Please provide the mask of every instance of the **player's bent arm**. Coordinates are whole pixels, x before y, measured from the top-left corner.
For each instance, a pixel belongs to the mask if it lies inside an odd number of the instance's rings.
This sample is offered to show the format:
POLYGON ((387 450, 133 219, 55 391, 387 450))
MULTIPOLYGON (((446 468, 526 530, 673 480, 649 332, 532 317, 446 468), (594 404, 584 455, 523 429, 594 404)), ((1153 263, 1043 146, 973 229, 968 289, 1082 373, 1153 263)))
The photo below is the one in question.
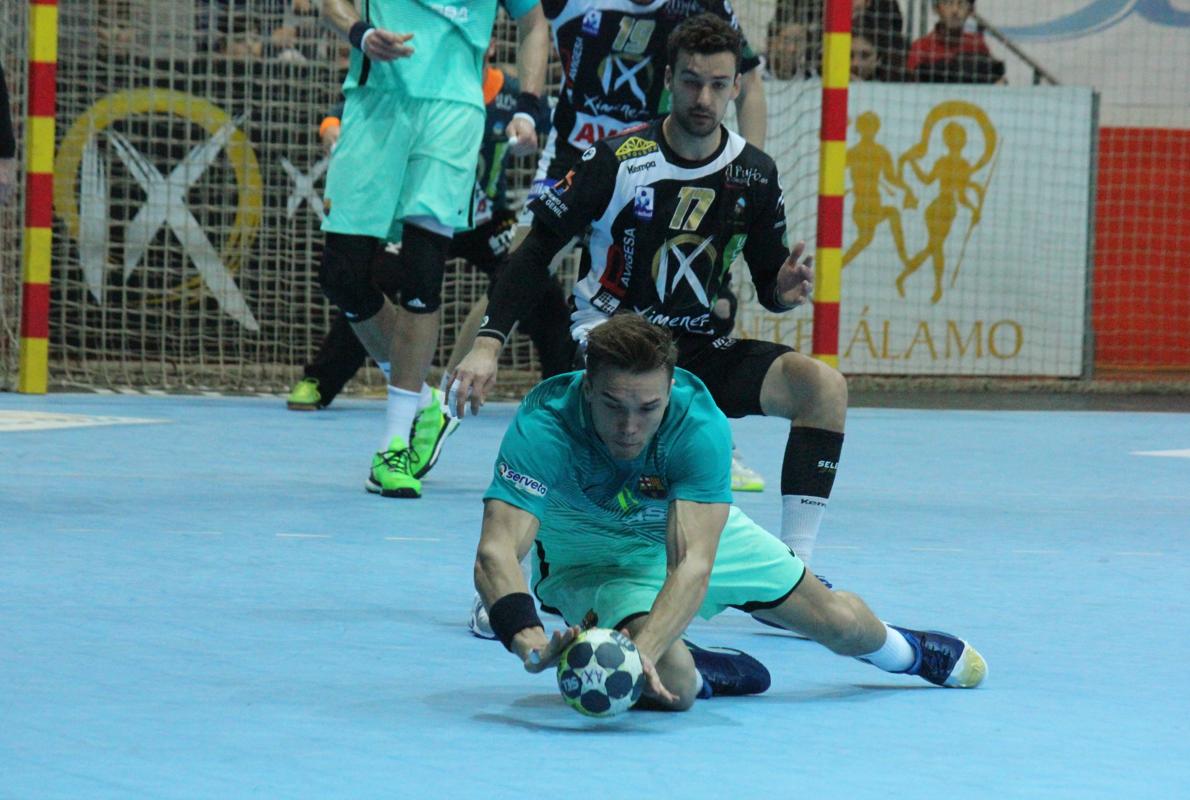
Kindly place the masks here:
POLYGON ((341 36, 346 37, 354 24, 362 20, 352 0, 323 0, 321 14, 324 22, 341 36))
POLYGON ((539 520, 530 513, 497 499, 488 499, 485 504, 481 535, 474 567, 474 582, 498 636, 508 649, 528 664, 527 659, 531 651, 545 652, 551 644, 537 615, 520 566, 520 561, 529 550, 539 527, 539 520))
POLYGON ((507 267, 489 289, 488 314, 476 335, 473 345, 446 381, 449 401, 457 416, 462 417, 469 401, 473 413, 478 413, 487 394, 495 385, 499 356, 516 323, 530 312, 540 302, 549 281, 555 280, 548 270, 554 255, 567 243, 559 235, 536 223, 530 234, 511 257, 507 267))
POLYGON ((518 29, 517 74, 521 90, 539 96, 544 95, 548 57, 551 49, 550 26, 539 3, 524 15, 516 20, 518 29))
POLYGON ((739 133, 752 145, 763 150, 767 133, 767 105, 760 68, 754 68, 741 76, 740 92, 735 101, 739 133))
POLYGON ((729 505, 725 503, 702 503, 674 499, 669 507, 666 549, 667 553, 667 577, 652 607, 645 625, 635 638, 635 643, 645 655, 656 662, 683 633, 698 611, 705 596, 720 537, 728 515, 729 505))
POLYGON ((475 586, 488 609, 498 599, 511 593, 528 593, 528 587, 519 564, 535 540, 539 525, 538 518, 526 511, 494 498, 485 501, 480 542, 478 546, 474 572, 475 586))

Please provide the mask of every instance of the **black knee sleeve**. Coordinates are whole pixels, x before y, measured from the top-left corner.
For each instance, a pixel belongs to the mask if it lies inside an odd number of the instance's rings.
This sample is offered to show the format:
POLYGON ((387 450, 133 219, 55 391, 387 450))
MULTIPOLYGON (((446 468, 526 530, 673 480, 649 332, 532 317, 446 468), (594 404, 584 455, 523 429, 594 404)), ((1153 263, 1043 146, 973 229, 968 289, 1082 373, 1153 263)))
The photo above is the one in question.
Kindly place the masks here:
POLYGON ((326 297, 346 314, 352 322, 369 319, 380 311, 384 303, 384 294, 372 281, 372 261, 381 242, 377 239, 365 236, 327 232, 319 274, 322 289, 326 297))
POLYGON ((451 242, 450 238, 407 224, 404 228, 402 249, 405 277, 402 288, 401 307, 412 313, 432 313, 441 306, 441 292, 446 260, 451 242))

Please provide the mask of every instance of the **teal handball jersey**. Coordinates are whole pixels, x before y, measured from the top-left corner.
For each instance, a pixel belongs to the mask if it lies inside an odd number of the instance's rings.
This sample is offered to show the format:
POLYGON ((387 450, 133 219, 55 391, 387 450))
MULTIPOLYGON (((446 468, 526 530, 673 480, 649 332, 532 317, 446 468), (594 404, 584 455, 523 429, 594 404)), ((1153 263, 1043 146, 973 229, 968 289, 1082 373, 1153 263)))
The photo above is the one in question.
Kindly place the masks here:
POLYGON ((497 499, 528 512, 539 520, 538 544, 549 564, 625 564, 664 561, 668 506, 675 499, 707 503, 731 503, 731 432, 727 421, 700 380, 686 370, 676 369, 669 407, 656 434, 637 458, 629 462, 613 459, 591 425, 590 410, 582 390, 583 372, 566 373, 542 382, 526 396, 503 439, 485 499, 497 499))
MULTIPOLYGON (((345 94, 363 85, 376 90, 402 92, 405 96, 421 99, 443 99, 469 103, 482 109, 484 105, 482 89, 484 55, 487 50, 499 4, 498 0, 446 0, 439 2, 416 0, 368 0, 363 6, 365 20, 373 26, 399 34, 415 34, 408 44, 415 50, 412 56, 387 62, 365 59, 361 51, 352 47, 350 67, 343 86, 345 94)), ((513 19, 518 19, 538 4, 536 0, 503 0, 503 4, 513 19)))

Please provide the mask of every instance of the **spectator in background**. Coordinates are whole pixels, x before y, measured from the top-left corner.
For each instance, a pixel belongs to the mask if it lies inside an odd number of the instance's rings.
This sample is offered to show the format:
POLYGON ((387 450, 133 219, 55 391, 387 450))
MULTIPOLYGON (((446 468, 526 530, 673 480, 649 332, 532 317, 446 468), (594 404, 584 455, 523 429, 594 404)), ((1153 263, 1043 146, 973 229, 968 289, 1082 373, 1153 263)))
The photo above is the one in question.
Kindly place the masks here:
POLYGON ((853 0, 852 25, 852 59, 853 63, 852 76, 862 80, 899 81, 904 79, 904 68, 908 42, 904 32, 903 14, 897 0, 853 0), (857 71, 854 63, 858 54, 863 62, 857 71), (855 43, 856 37, 863 40, 858 52, 855 43))
POLYGON ((811 77, 817 74, 820 68, 820 47, 812 43, 820 34, 820 28, 816 28, 805 22, 790 20, 784 20, 776 16, 768 23, 767 32, 766 76, 780 80, 811 77))
MULTIPOLYGON (((778 0, 775 15, 768 25, 767 60, 768 72, 771 77, 781 80, 817 75, 821 68, 823 1, 819 0, 778 0)), ((858 55, 866 62, 851 74, 859 79, 889 81, 902 80, 907 42, 903 29, 903 16, 897 0, 852 0, 852 21, 853 41, 858 31, 864 40, 859 53, 853 48, 853 59, 858 55)))
POLYGON ((965 30, 974 9, 975 0, 935 0, 934 9, 940 18, 933 32, 913 42, 910 49, 907 66, 911 79, 926 83, 1005 83, 1005 64, 992 56, 981 33, 965 30))
POLYGON ((7 204, 16 191, 17 178, 16 145, 12 122, 6 79, 2 66, 0 66, 0 206, 7 204))
POLYGON ((768 24, 766 34, 766 77, 781 80, 812 77, 819 73, 821 62, 822 14, 822 0, 778 0, 773 17, 768 24))
POLYGON ((852 29, 850 71, 852 81, 871 81, 892 82, 904 80, 904 51, 887 50, 879 44, 882 40, 880 33, 863 26, 852 29))

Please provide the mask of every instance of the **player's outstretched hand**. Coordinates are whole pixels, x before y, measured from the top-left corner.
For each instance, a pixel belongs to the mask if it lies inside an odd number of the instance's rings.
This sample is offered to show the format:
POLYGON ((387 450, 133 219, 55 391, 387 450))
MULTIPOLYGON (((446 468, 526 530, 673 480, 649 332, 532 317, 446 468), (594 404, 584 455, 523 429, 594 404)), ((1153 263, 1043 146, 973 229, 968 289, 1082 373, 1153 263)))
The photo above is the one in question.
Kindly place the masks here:
POLYGON ((788 309, 802 304, 811 297, 813 290, 813 255, 803 255, 805 248, 805 241, 799 241, 793 248, 778 272, 776 285, 777 301, 788 309))
POLYGON ((511 120, 506 129, 509 141, 509 152, 516 157, 529 155, 537 151, 538 139, 535 124, 524 116, 518 116, 511 120))
POLYGON ((413 33, 401 34, 374 27, 366 36, 363 43, 363 52, 368 56, 378 61, 385 62, 408 57, 414 53, 414 49, 407 44, 413 37, 413 33))
POLYGON ((555 630, 545 647, 532 649, 527 652, 523 661, 525 670, 531 673, 541 672, 556 665, 561 656, 582 630, 579 626, 571 626, 562 630, 555 630))
MULTIPOLYGON (((643 673, 646 679, 646 692, 651 696, 672 704, 677 703, 679 698, 667 689, 660 678, 653 660, 642 652, 640 652, 643 673)), ((628 628, 623 628, 619 631, 626 637, 631 638, 628 628)))
POLYGON ((455 369, 446 379, 447 402, 452 414, 461 420, 469 401, 472 414, 477 414, 490 390, 495 386, 498 369, 498 360, 501 346, 498 340, 487 336, 476 337, 472 348, 455 369))

